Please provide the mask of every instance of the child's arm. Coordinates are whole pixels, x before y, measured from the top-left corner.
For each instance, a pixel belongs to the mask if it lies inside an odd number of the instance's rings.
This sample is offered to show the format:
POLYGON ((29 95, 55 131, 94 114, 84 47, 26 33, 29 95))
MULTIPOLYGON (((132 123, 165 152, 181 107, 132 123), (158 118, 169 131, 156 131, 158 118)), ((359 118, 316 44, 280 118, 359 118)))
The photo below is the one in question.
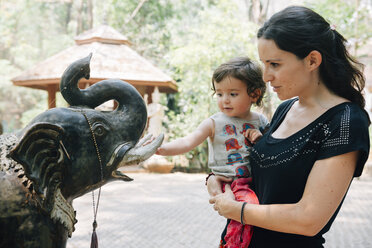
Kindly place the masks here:
POLYGON ((159 147, 156 154, 166 156, 170 156, 182 154, 187 152, 191 150, 200 144, 208 137, 212 135, 212 132, 214 123, 211 118, 207 118, 198 126, 196 130, 184 137, 174 140, 159 147))

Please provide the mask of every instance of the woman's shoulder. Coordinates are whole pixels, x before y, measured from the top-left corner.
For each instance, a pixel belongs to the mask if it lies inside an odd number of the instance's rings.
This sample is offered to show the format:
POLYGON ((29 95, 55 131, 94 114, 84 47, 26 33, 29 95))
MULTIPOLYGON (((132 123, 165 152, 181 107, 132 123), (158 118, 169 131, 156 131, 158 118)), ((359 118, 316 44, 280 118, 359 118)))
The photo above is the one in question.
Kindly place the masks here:
POLYGON ((367 112, 356 104, 349 102, 344 102, 328 110, 316 124, 318 128, 316 134, 315 138, 322 143, 321 148, 322 151, 317 158, 322 159, 342 154, 353 151, 360 151, 357 167, 354 176, 360 176, 365 162, 367 160, 369 151, 369 118, 367 112))
POLYGON ((358 105, 354 103, 348 103, 347 106, 349 106, 351 114, 352 114, 352 118, 356 120, 362 121, 368 123, 369 126, 370 122, 370 118, 368 112, 364 109, 362 108, 358 105))
POLYGON ((362 109, 361 107, 354 103, 350 102, 344 102, 335 106, 329 110, 324 114, 324 118, 331 119, 332 119, 337 122, 340 121, 351 123, 352 122, 358 123, 361 125, 365 125, 369 126, 370 120, 369 121, 369 116, 366 110, 362 109))

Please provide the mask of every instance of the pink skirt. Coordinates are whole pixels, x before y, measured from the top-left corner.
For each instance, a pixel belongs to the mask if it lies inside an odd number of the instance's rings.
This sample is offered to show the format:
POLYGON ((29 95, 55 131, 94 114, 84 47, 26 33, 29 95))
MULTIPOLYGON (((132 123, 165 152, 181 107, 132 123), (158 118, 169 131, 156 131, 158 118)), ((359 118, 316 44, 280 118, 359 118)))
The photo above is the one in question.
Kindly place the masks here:
MULTIPOLYGON (((247 248, 249 245, 252 237, 253 231, 253 226, 249 225, 242 225, 239 221, 231 220, 227 227, 226 234, 224 238, 226 243, 223 246, 222 241, 220 247, 223 248, 247 248)), ((231 185, 231 189, 234 194, 237 201, 246 202, 249 204, 259 204, 258 198, 252 189, 250 189, 250 185, 252 178, 239 178, 234 180, 231 185)), ((223 184, 223 192, 225 186, 223 184)))

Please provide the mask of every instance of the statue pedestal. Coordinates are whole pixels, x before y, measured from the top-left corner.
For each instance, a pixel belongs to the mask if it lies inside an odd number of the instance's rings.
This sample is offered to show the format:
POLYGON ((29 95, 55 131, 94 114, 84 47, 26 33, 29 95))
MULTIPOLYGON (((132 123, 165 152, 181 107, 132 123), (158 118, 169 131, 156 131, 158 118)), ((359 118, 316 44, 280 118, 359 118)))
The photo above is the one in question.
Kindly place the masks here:
POLYGON ((174 167, 174 163, 171 162, 166 159, 165 157, 157 155, 154 155, 142 163, 144 164, 141 165, 147 170, 150 172, 159 173, 170 173, 174 167))

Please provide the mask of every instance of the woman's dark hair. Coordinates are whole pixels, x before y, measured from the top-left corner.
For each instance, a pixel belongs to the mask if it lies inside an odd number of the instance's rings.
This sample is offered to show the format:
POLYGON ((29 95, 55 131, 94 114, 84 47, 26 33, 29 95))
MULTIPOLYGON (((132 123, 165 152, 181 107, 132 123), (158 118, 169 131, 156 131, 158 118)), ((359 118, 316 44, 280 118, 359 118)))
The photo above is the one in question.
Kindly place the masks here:
POLYGON ((255 63, 247 57, 237 57, 232 59, 227 62, 220 65, 214 72, 212 78, 212 88, 214 92, 216 91, 214 83, 219 83, 227 77, 232 77, 242 81, 247 85, 247 92, 250 96, 254 97, 258 97, 255 105, 260 106, 262 102, 262 99, 266 89, 266 85, 263 79, 262 75, 262 71, 259 65, 255 63), (256 91, 258 88, 260 91, 260 95, 256 95, 256 91))
POLYGON ((322 62, 320 66, 320 77, 327 88, 336 94, 353 102, 364 108, 365 102, 362 92, 365 85, 365 79, 362 71, 364 66, 349 55, 346 46, 347 40, 339 33, 320 15, 308 8, 299 6, 291 6, 273 15, 259 30, 256 37, 273 40, 280 49, 294 54, 301 59, 305 58, 311 51, 315 50, 321 53, 322 57, 322 62))

